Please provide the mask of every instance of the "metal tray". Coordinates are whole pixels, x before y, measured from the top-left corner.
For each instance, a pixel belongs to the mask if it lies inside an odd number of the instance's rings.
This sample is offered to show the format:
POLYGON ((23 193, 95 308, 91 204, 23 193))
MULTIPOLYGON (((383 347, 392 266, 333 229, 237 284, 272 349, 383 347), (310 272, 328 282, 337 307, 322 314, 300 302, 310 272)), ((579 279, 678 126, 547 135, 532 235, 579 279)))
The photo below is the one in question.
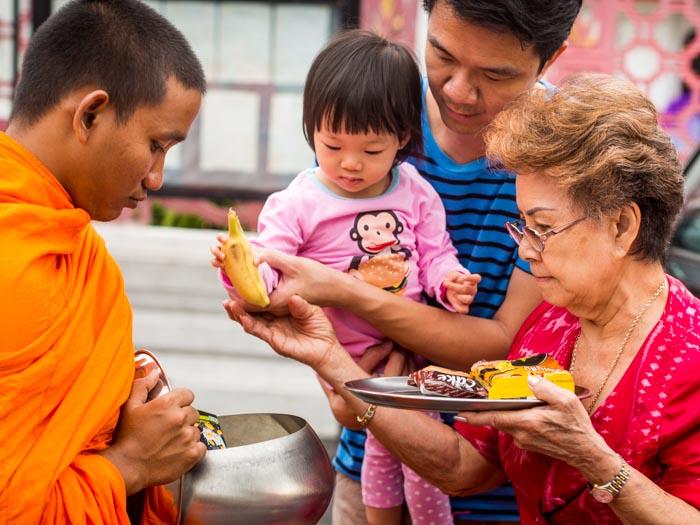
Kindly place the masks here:
MULTIPOLYGON (((465 411, 509 410, 523 409, 545 405, 545 402, 535 398, 511 399, 455 398, 422 394, 418 388, 407 384, 408 376, 393 376, 362 379, 345 382, 345 388, 364 401, 377 405, 403 409, 430 410, 449 413, 455 413, 465 411)), ((589 391, 582 387, 576 386, 576 393, 579 398, 583 399, 590 396, 589 391)))

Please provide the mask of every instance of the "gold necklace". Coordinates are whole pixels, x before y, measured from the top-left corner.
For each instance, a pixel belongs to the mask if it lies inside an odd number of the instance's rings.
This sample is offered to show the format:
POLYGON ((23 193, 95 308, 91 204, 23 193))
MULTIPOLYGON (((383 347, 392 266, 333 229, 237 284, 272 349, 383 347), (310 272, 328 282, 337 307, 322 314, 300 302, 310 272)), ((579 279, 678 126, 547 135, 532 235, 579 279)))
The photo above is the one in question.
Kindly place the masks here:
MULTIPOLYGON (((664 289, 666 282, 665 277, 661 284, 636 315, 627 331, 611 365, 608 370, 602 382, 598 388, 588 409, 588 414, 591 415, 596 404, 607 382, 618 362, 633 331, 641 319, 643 315, 657 297, 661 294, 664 289)), ((575 364, 577 351, 580 339, 581 333, 580 331, 574 344, 569 371, 573 375, 575 364)))

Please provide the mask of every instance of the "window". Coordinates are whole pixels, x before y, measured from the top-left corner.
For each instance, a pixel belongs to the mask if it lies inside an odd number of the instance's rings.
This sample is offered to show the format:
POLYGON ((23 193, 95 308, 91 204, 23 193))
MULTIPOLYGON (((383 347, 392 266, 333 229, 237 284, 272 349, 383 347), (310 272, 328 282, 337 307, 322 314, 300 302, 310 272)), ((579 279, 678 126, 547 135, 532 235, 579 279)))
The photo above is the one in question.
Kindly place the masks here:
MULTIPOLYGON (((312 163, 313 155, 302 134, 302 95, 305 76, 313 58, 334 32, 357 22, 358 0, 246 1, 209 1, 145 0, 148 4, 169 19, 187 38, 203 65, 208 82, 208 91, 199 114, 186 141, 172 149, 166 160, 165 194, 194 196, 235 195, 263 195, 285 187, 294 175, 312 163)), ((59 0, 53 4, 55 10, 63 3, 59 0)))

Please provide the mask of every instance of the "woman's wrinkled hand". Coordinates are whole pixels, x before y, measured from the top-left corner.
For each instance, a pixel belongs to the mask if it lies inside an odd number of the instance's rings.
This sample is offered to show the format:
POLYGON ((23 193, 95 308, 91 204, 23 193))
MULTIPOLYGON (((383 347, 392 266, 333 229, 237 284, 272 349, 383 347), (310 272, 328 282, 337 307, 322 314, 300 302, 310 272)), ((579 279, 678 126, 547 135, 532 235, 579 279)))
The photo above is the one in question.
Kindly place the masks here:
POLYGON ((289 316, 278 317, 268 313, 254 313, 246 312, 241 305, 233 301, 225 301, 224 306, 230 318, 239 323, 246 332, 259 338, 266 342, 280 355, 294 359, 310 366, 319 373, 328 361, 333 351, 345 351, 340 345, 331 324, 320 307, 311 305, 301 297, 294 295, 288 301, 289 316))
MULTIPOLYGON (((387 359, 387 367, 397 368, 402 366, 403 358, 400 352, 393 351, 393 342, 390 340, 386 340, 376 345, 367 349, 361 358, 357 361, 357 365, 368 373, 372 373, 383 360, 387 359), (400 359, 401 363, 397 363, 400 359)), ((348 405, 344 398, 340 395, 327 383, 323 379, 319 377, 319 382, 327 398, 332 412, 337 422, 345 427, 354 430, 360 430, 362 427, 356 419, 357 415, 348 405)))
POLYGON ((537 398, 547 402, 545 406, 522 410, 508 411, 466 412, 459 415, 457 419, 476 426, 491 426, 512 436, 515 444, 525 450, 542 454, 562 461, 582 471, 590 469, 592 458, 614 454, 602 438, 595 430, 583 405, 574 393, 556 386, 550 381, 534 377, 528 377, 530 387, 537 398))

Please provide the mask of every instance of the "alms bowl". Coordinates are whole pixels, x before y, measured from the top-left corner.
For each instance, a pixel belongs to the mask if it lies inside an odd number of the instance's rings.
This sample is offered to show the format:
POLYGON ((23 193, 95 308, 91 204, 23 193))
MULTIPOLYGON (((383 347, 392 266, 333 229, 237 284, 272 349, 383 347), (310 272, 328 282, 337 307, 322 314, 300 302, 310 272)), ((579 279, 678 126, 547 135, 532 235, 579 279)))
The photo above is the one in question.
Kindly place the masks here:
POLYGON ((321 519, 331 499, 334 486, 334 473, 324 446, 309 424, 303 418, 282 414, 239 414, 219 417, 228 449, 209 450, 203 460, 183 478, 180 522, 185 525, 206 524, 239 524, 252 525, 275 524, 315 524, 321 519))

